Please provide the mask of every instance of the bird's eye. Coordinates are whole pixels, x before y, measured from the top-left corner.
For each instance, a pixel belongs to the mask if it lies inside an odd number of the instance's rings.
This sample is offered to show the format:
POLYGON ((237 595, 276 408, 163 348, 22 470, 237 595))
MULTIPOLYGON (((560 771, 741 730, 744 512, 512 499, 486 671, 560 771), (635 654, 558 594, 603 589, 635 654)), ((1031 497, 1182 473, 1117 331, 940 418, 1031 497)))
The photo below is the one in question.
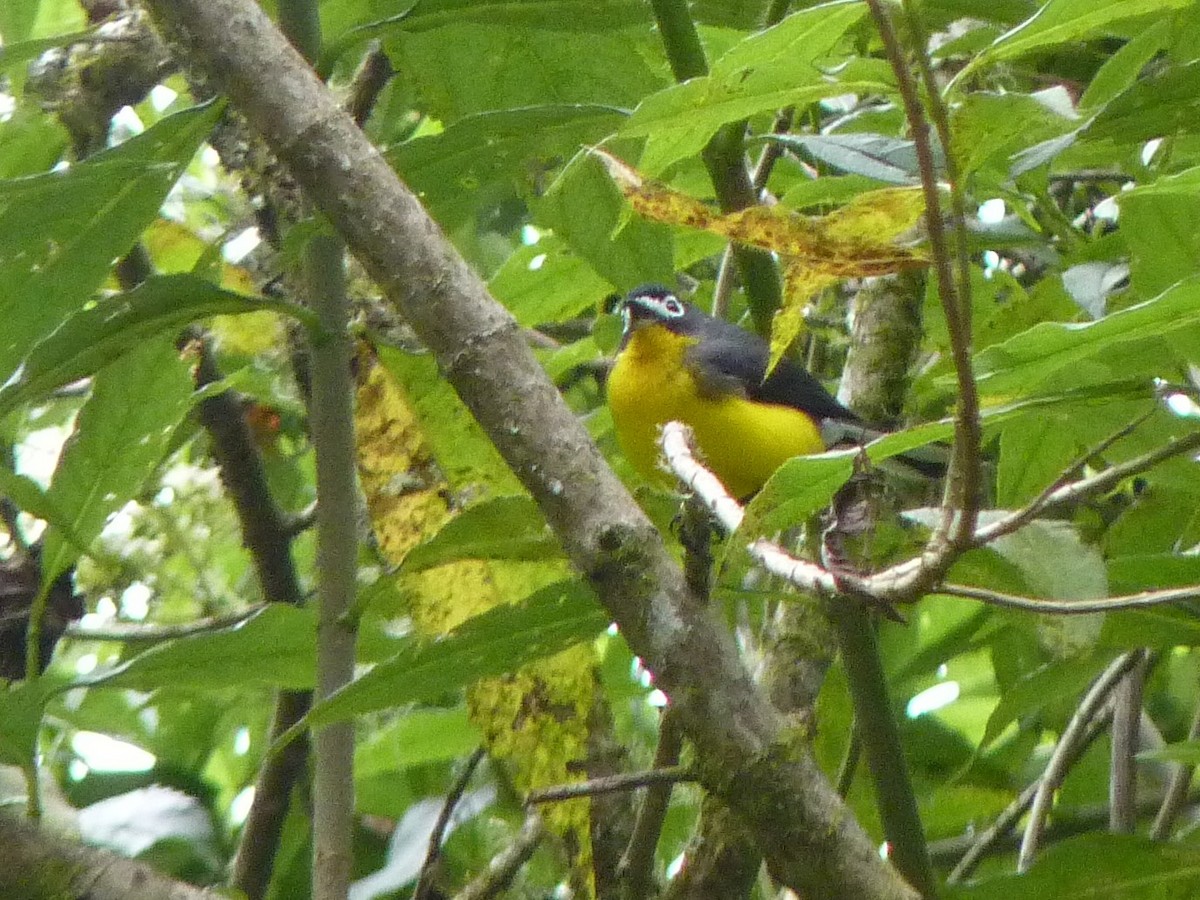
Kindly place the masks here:
POLYGON ((663 308, 669 315, 677 317, 684 315, 684 308, 682 303, 677 299, 673 297, 667 297, 663 302, 663 308))

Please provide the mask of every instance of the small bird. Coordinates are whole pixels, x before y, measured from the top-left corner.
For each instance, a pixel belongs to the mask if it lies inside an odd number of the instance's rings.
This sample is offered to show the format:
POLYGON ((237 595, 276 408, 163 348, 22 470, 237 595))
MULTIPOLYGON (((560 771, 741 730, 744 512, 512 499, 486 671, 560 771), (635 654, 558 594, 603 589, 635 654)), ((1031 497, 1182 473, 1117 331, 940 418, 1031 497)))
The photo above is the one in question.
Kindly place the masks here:
POLYGON ((632 465, 647 478, 663 478, 659 466, 658 430, 674 419, 688 425, 707 466, 736 498, 745 498, 757 492, 780 465, 794 456, 820 453, 837 440, 849 437, 862 441, 879 434, 866 428, 855 413, 840 403, 806 369, 784 357, 766 376, 770 355, 769 345, 760 336, 698 310, 661 285, 647 285, 630 291, 620 306, 625 331, 607 383, 608 400, 619 444, 632 465))

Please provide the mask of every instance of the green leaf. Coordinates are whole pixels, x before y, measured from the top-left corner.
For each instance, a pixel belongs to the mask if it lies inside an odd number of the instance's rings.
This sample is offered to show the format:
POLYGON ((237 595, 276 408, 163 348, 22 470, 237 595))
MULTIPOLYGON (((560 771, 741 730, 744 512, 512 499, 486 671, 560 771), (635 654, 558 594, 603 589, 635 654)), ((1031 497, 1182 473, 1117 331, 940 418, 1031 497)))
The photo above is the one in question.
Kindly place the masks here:
POLYGON ((994 44, 965 67, 956 80, 962 80, 973 74, 981 67, 1004 60, 1018 57, 1037 49, 1074 42, 1101 34, 1118 22, 1149 14, 1161 15, 1172 9, 1182 9, 1190 5, 1193 0, 1050 0, 1028 19, 998 38, 994 44))
POLYGON ((282 604, 271 604, 255 615, 231 627, 183 637, 154 646, 114 668, 79 677, 74 684, 80 686, 106 686, 148 691, 168 686, 213 690, 257 685, 268 687, 299 689, 311 688, 314 682, 315 638, 315 613, 310 609, 302 609, 282 604))
POLYGON ((94 294, 107 276, 113 261, 126 253, 146 226, 154 220, 165 197, 219 117, 222 106, 216 102, 169 116, 139 136, 64 171, 0 182, 0 317, 6 324, 0 335, 0 379, 7 379, 27 350, 94 294))
POLYGON ((516 3, 459 4, 445 19, 411 17, 384 43, 397 70, 405 73, 420 94, 420 109, 447 124, 481 112, 549 105, 586 104, 631 107, 642 96, 665 85, 665 71, 651 63, 658 51, 654 31, 642 24, 630 26, 619 5, 591 4, 602 27, 586 36, 586 52, 581 52, 577 40, 570 39, 571 18, 564 18, 547 28, 517 28, 508 17, 501 23, 472 20, 471 9, 488 13, 533 10, 537 16, 554 16, 554 7, 580 9, 585 3, 516 3))
MULTIPOLYGON (((92 35, 92 30, 85 30, 44 38, 21 41, 17 43, 6 43, 0 50, 0 71, 4 71, 28 62, 37 58, 47 51, 55 48, 89 40, 92 35)), ((9 37, 5 32, 4 37, 9 37)))
POLYGON ((612 106, 591 104, 553 104, 472 114, 453 123, 440 134, 418 137, 395 146, 387 155, 404 180, 445 229, 458 228, 484 202, 494 202, 498 189, 510 186, 520 197, 538 194, 544 172, 570 159, 583 146, 594 144, 616 129, 628 113, 612 106))
POLYGON ((204 280, 189 275, 173 275, 153 278, 131 291, 98 302, 70 316, 64 324, 38 343, 24 360, 17 377, 0 389, 0 419, 20 404, 38 399, 63 386, 94 373, 123 354, 142 345, 150 338, 165 333, 173 335, 186 324, 208 316, 267 310, 293 315, 314 330, 317 326, 311 312, 282 301, 243 295, 221 289, 204 280))
MULTIPOLYGON (((1095 141, 1113 140, 1128 144, 1163 136, 1169 136, 1180 130, 1188 131, 1193 129, 1195 118, 1200 109, 1200 60, 1181 66, 1173 66, 1135 83, 1108 103, 1084 131, 1086 137, 1095 141)), ((1185 15, 1195 16, 1194 10, 1185 15)))
POLYGON ((537 221, 549 227, 581 258, 585 260, 607 281, 623 291, 648 282, 668 282, 673 278, 674 266, 671 230, 668 226, 652 222, 640 216, 629 216, 620 191, 607 174, 599 160, 590 155, 577 157, 535 207, 537 221))
POLYGON ((593 267, 573 253, 557 235, 549 234, 541 237, 536 244, 518 248, 489 281, 489 291, 510 310, 521 326, 534 327, 584 313, 595 308, 597 299, 612 291, 613 286, 597 273, 593 267))
POLYGON ((536 504, 528 496, 504 496, 479 503, 460 512, 435 534, 412 549, 402 561, 401 571, 415 572, 462 559, 541 560, 563 556, 560 545, 546 524, 536 504))
POLYGON ((1160 748, 1145 750, 1137 753, 1137 759, 1145 761, 1175 762, 1191 766, 1200 765, 1200 739, 1170 743, 1160 748))
POLYGON ((57 506, 52 497, 33 479, 0 466, 0 496, 8 499, 20 510, 30 515, 43 520, 54 529, 58 530, 78 553, 86 552, 87 544, 75 532, 69 519, 57 506))
MULTIPOLYGON (((918 169, 914 142, 875 134, 834 134, 823 135, 767 135, 764 140, 784 145, 818 161, 823 162, 844 173, 861 175, 879 182, 906 185, 916 183, 918 169)), ((940 165, 944 166, 944 161, 939 160, 940 165)))
POLYGON ((469 620, 443 638, 431 641, 412 640, 401 652, 316 706, 305 720, 310 728, 377 710, 386 709, 414 701, 429 700, 461 688, 481 678, 500 675, 597 635, 609 622, 609 617, 596 603, 590 589, 578 581, 556 583, 535 592, 520 604, 495 608, 469 620))
POLYGON ((1120 194, 1118 198, 1122 227, 1130 251, 1131 277, 1134 285, 1144 297, 1165 290, 1179 281, 1195 274, 1200 253, 1200 233, 1188 223, 1200 220, 1200 167, 1195 167, 1120 194))
MULTIPOLYGON (((165 453, 175 427, 189 408, 193 385, 189 371, 169 338, 155 338, 108 365, 94 378, 92 393, 78 416, 75 431, 64 448, 48 494, 80 544, 91 544, 110 515, 132 498, 165 453)), ((43 553, 43 580, 48 584, 64 571, 79 554, 75 546, 53 527, 46 535, 43 553)))
POLYGON ((1165 17, 1158 21, 1153 22, 1118 50, 1102 65, 1080 98, 1079 105, 1082 109, 1094 110, 1100 108, 1132 85, 1144 67, 1171 39, 1173 28, 1177 24, 1173 18, 1165 17))
POLYGON ((843 66, 839 52, 843 36, 864 17, 867 8, 859 3, 838 2, 796 12, 777 25, 742 40, 714 62, 709 75, 678 84, 643 99, 621 131, 624 136, 650 138, 638 168, 648 175, 657 175, 675 161, 696 154, 722 125, 765 111, 794 105, 799 106, 830 96, 851 93, 887 93, 891 91, 890 69, 871 60, 856 59, 843 66))
MULTIPOLYGON (((986 349, 975 357, 975 370, 982 395, 994 397, 1028 394, 1058 373, 1070 371, 1077 384, 1084 377, 1093 382, 1164 373, 1170 362, 1160 351, 1164 337, 1182 329, 1200 326, 1200 279, 1194 278, 1174 286, 1156 298, 1108 315, 1098 321, 1082 324, 1041 323, 1010 339, 986 349), (1142 372, 1130 371, 1128 352, 1118 357, 1113 352, 1118 350, 1138 352, 1142 372), (1153 346, 1157 352, 1145 352, 1153 346)), ((951 378, 938 379, 948 384, 951 378)))
POLYGON ((1135 835, 1094 834, 1070 839, 1048 847, 1026 874, 996 876, 980 880, 969 889, 959 889, 950 896, 956 900, 1072 900, 1076 898, 1094 900, 1180 900, 1200 895, 1200 852, 1189 844, 1157 842, 1135 835))
POLYGON ((1099 654, 1090 654, 1085 656, 1056 660, 1036 670, 1005 691, 989 718, 979 746, 981 751, 997 739, 1009 724, 1042 709, 1049 704, 1080 694, 1108 663, 1107 657, 1099 654))
POLYGON ((374 729, 355 747, 355 777, 360 779, 378 775, 393 774, 406 768, 433 762, 448 762, 469 753, 481 744, 483 738, 471 722, 465 705, 447 709, 419 709, 409 712, 382 728, 374 729))
POLYGON ((34 680, 9 683, 0 682, 0 762, 28 770, 34 760, 43 709, 48 699, 61 685, 56 677, 45 675, 34 680))

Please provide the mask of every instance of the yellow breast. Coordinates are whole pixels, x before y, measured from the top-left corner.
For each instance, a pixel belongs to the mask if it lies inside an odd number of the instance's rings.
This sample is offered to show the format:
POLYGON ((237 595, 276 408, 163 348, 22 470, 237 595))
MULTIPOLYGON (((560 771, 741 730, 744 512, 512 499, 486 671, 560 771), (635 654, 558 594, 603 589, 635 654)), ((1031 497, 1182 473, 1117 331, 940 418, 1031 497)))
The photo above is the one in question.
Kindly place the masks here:
POLYGON ((746 497, 759 489, 781 463, 794 456, 822 452, 824 447, 818 426, 810 417, 792 407, 754 402, 739 395, 702 396, 683 356, 696 339, 676 335, 665 328, 653 326, 638 330, 618 356, 608 381, 608 399, 618 440, 629 462, 646 478, 669 483, 670 477, 659 469, 658 431, 664 423, 675 419, 690 426, 706 465, 716 474, 735 497, 746 497))

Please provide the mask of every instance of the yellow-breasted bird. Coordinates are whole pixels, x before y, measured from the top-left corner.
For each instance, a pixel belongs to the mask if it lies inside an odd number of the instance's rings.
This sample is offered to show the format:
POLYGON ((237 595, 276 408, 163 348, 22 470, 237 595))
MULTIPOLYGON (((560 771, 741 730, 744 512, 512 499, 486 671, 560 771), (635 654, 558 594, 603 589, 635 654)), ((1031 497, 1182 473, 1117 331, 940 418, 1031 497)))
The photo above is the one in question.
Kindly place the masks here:
POLYGON ((647 478, 663 477, 659 467, 658 431, 667 421, 678 420, 689 426, 706 464, 735 497, 744 498, 756 492, 782 463, 794 456, 822 453, 828 445, 850 436, 860 441, 879 434, 864 427, 855 413, 838 402, 806 369, 784 357, 764 380, 770 356, 768 343, 757 335, 691 307, 664 286, 650 285, 634 289, 622 302, 623 338, 606 386, 618 442, 632 465, 647 478))

